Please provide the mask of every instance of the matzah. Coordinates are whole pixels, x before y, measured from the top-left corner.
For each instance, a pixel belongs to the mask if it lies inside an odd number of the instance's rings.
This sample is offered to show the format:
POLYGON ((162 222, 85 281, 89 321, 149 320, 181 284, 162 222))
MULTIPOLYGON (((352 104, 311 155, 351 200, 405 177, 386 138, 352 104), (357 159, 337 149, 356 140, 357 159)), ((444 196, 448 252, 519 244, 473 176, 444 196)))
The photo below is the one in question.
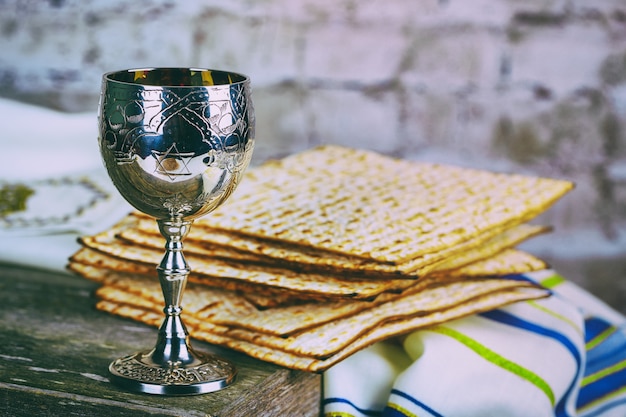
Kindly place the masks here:
MULTIPOLYGON (((544 297, 548 293, 544 290, 530 287, 513 289, 508 291, 490 293, 476 299, 469 303, 458 305, 429 314, 391 320, 373 328, 348 344, 344 348, 325 358, 298 354, 268 346, 263 343, 266 335, 259 335, 251 341, 231 336, 225 327, 201 321, 192 316, 184 317, 193 337, 211 343, 231 348, 247 354, 258 359, 275 363, 289 368, 313 372, 321 372, 350 355, 378 341, 390 338, 411 331, 463 317, 468 315, 490 310, 514 302, 544 297)), ((137 307, 133 296, 118 300, 102 300, 96 305, 99 309, 157 326, 161 323, 162 317, 155 309, 156 305, 150 306, 142 301, 143 307, 137 307)))
MULTIPOLYGON (((353 275, 342 276, 336 271, 335 275, 301 272, 281 268, 257 266, 202 257, 190 253, 187 258, 192 266, 191 281, 230 289, 241 290, 250 289, 250 285, 259 286, 275 290, 285 290, 301 294, 293 298, 320 297, 370 299, 384 292, 398 292, 415 284, 414 277, 400 277, 383 279, 359 278, 353 275)), ((133 245, 123 241, 117 241, 113 234, 106 233, 82 239, 86 246, 71 258, 76 262, 126 272, 155 275, 154 265, 158 263, 163 254, 160 250, 133 245)), ((507 251, 489 259, 471 264, 467 273, 463 267, 446 273, 452 276, 492 276, 532 271, 546 265, 529 254, 522 255, 519 251, 507 251), (515 262, 523 257, 526 262, 522 264, 515 262)))
POLYGON ((233 197, 214 212, 199 220, 198 224, 243 234, 277 240, 386 263, 399 264, 420 256, 456 246, 487 230, 507 227, 527 221, 546 209, 574 186, 571 182, 558 180, 500 173, 435 164, 412 162, 391 158, 372 152, 333 146, 322 146, 258 168, 246 177, 233 197))
MULTIPOLYGON (((300 272, 282 268, 251 265, 246 265, 244 269, 235 261, 231 262, 222 260, 207 260, 192 254, 186 256, 196 280, 209 280, 213 282, 220 280, 226 284, 228 281, 267 286, 276 289, 282 289, 314 295, 317 294, 332 297, 370 298, 386 291, 399 291, 413 284, 415 279, 390 279, 380 280, 352 277, 344 279, 329 275, 300 272)), ((122 241, 105 241, 98 239, 84 238, 83 243, 88 247, 109 255, 138 263, 157 265, 162 256, 162 252, 155 249, 131 245, 122 241)))
MULTIPOLYGON (((398 265, 383 264, 334 253, 323 253, 310 248, 300 247, 274 241, 242 236, 218 230, 194 226, 185 241, 185 253, 192 253, 209 256, 216 259, 231 258, 243 262, 273 265, 310 272, 371 274, 382 279, 386 273, 392 276, 401 274, 417 277, 433 272, 454 269, 488 257, 539 234, 547 232, 548 228, 543 226, 522 224, 503 231, 498 229, 485 232, 465 242, 461 245, 444 250, 434 254, 427 254, 398 265)), ((163 245, 163 238, 159 234, 154 219, 137 219, 136 223, 119 231, 119 237, 134 243, 160 249, 163 245)))

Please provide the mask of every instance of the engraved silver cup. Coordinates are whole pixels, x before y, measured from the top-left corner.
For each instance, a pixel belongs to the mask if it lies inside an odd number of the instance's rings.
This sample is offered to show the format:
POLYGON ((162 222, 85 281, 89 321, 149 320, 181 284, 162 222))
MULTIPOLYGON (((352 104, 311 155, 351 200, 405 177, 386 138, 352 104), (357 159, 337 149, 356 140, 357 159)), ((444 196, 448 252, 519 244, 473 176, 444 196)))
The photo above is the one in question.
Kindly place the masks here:
POLYGON ((150 68, 120 71, 104 74, 99 110, 99 146, 105 166, 112 181, 124 198, 136 209, 155 218, 165 239, 165 255, 157 269, 165 301, 165 318, 159 330, 156 346, 150 351, 136 353, 116 360, 109 367, 113 381, 130 390, 161 395, 188 395, 216 391, 229 385, 235 380, 236 368, 229 362, 216 356, 194 351, 189 344, 189 335, 180 317, 182 296, 190 269, 182 254, 182 242, 194 219, 210 212, 226 200, 235 189, 251 159, 254 143, 254 113, 250 95, 250 85, 248 76, 231 72, 190 68, 150 68))

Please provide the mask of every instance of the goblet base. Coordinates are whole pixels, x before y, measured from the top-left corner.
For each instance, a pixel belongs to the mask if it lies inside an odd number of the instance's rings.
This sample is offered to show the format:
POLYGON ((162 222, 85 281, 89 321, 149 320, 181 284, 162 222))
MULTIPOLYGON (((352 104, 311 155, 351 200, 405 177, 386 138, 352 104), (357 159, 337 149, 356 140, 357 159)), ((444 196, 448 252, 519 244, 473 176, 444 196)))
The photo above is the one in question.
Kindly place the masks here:
POLYGON ((112 362, 109 367, 113 383, 127 390, 149 394, 164 395, 190 395, 203 394, 218 391, 232 384, 235 380, 237 372, 235 366, 225 359, 205 353, 193 352, 193 361, 187 364, 173 363, 168 363, 164 365, 155 363, 152 359, 153 350, 146 352, 140 352, 120 358, 112 362))

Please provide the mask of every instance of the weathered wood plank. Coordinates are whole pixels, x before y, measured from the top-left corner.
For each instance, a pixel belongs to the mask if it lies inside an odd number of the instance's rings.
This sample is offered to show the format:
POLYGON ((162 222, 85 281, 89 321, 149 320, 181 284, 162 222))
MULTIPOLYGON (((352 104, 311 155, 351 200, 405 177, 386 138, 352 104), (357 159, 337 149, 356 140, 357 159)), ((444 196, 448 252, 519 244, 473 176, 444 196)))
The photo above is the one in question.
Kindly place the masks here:
POLYGON ((124 354, 151 347, 156 339, 156 329, 109 315, 95 310, 93 292, 98 285, 73 276, 26 269, 3 265, 0 269, 0 415, 25 416, 39 415, 144 416, 252 416, 315 416, 319 415, 320 375, 292 371, 227 350, 194 341, 194 347, 223 355, 235 363, 239 368, 238 380, 234 385, 216 393, 189 397, 165 397, 131 393, 120 390, 109 382, 107 367, 112 360, 124 354))

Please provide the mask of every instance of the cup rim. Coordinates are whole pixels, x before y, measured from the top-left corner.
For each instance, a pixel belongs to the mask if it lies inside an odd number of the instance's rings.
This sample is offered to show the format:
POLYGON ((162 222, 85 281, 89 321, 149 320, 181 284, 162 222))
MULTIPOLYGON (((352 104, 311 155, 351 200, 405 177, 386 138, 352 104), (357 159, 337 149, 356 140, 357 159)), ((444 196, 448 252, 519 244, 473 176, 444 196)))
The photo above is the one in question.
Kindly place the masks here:
POLYGON ((219 87, 230 86, 250 82, 249 76, 235 71, 198 67, 156 67, 140 67, 111 71, 104 73, 102 77, 105 82, 109 82, 133 86, 169 88, 186 88, 219 87), (232 82, 202 85, 182 85, 155 83, 144 83, 115 79, 115 76, 130 73, 150 72, 151 71, 180 71, 218 73, 229 78, 233 78, 232 82))

